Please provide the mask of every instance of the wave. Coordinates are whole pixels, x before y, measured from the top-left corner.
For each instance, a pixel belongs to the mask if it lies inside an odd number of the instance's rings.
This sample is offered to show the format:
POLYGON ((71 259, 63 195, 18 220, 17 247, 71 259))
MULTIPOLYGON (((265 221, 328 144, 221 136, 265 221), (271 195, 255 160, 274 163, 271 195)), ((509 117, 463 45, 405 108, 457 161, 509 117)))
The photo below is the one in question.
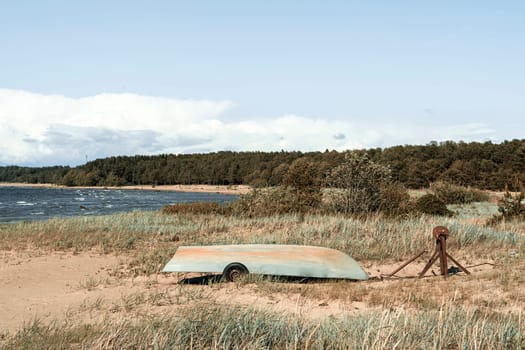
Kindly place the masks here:
POLYGON ((29 203, 25 201, 17 201, 16 203, 17 205, 26 206, 33 206, 37 203, 29 203))

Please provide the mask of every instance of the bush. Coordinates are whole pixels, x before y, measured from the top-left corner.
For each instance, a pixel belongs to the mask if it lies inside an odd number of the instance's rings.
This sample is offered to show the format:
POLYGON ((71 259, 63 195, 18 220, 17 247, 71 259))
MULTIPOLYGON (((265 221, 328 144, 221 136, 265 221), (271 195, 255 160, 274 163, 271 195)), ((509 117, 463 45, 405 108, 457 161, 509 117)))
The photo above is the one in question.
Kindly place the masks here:
POLYGON ((435 195, 438 198, 446 204, 466 204, 474 202, 483 202, 489 200, 488 194, 480 190, 475 189, 457 185, 454 185, 447 182, 440 181, 431 184, 430 189, 435 195))
POLYGON ((240 196, 238 200, 230 205, 233 214, 240 216, 254 217, 261 216, 267 216, 286 213, 297 212, 297 202, 294 198, 295 194, 290 188, 278 186, 280 187, 261 189, 254 189, 249 193, 240 196))
POLYGON ((381 195, 381 203, 379 209, 382 213, 393 216, 405 214, 410 210, 410 196, 408 192, 404 186, 398 183, 393 183, 391 184, 387 184, 381 187, 380 191, 381 195))
POLYGON ((282 172, 282 186, 278 186, 269 188, 257 188, 268 184, 261 183, 256 186, 252 183, 254 189, 249 194, 241 195, 237 201, 230 205, 233 214, 240 216, 246 216, 251 217, 290 213, 310 213, 318 211, 321 203, 321 183, 318 168, 315 163, 305 157, 294 160, 290 166, 285 166, 281 167, 280 172, 282 172))
POLYGON ((222 207, 219 203, 213 202, 196 202, 192 203, 179 203, 171 205, 166 205, 160 210, 164 214, 176 215, 179 214, 224 214, 229 209, 226 207, 222 207))
POLYGON ((420 213, 432 215, 447 216, 451 216, 452 212, 448 210, 445 203, 436 196, 432 194, 426 194, 421 197, 417 199, 414 206, 414 210, 420 213))
POLYGON ((327 195, 327 205, 332 211, 350 214, 364 214, 381 211, 393 214, 401 210, 401 207, 408 202, 408 194, 404 188, 393 181, 390 168, 372 161, 365 155, 355 152, 350 152, 345 155, 345 161, 340 165, 331 170, 327 176, 326 181, 326 185, 330 190, 327 195))
POLYGON ((283 177, 283 189, 285 190, 284 194, 286 194, 293 203, 292 211, 304 213, 313 211, 318 208, 321 202, 321 181, 319 177, 319 173, 318 168, 315 163, 304 157, 294 160, 283 177))
POLYGON ((522 184, 519 182, 514 186, 520 190, 513 195, 506 187, 503 199, 499 200, 498 206, 498 210, 501 214, 495 216, 488 221, 489 226, 498 223, 505 219, 514 220, 514 219, 521 220, 525 220, 525 190, 522 184))

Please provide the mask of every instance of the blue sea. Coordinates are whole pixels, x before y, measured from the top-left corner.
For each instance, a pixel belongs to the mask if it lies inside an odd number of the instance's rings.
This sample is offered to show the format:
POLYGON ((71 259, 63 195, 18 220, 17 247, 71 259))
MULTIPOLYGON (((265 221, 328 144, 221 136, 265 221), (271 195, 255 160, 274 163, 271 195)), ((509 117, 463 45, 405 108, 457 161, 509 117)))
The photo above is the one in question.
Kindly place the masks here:
POLYGON ((119 212, 144 211, 158 210, 167 204, 209 201, 217 202, 222 204, 236 200, 239 196, 214 193, 183 192, 167 191, 143 190, 93 189, 13 187, 0 187, 0 222, 11 222, 27 220, 43 220, 56 217, 103 215, 119 212))

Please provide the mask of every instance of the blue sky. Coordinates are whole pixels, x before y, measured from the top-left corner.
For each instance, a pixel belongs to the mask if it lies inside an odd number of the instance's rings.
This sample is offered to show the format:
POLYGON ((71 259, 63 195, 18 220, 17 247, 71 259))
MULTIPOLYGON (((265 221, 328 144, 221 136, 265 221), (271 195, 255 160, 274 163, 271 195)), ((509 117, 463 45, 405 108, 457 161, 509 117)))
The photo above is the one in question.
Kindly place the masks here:
POLYGON ((0 4, 0 165, 78 165, 89 159, 124 154, 190 153, 224 150, 314 150, 383 147, 399 144, 424 144, 434 140, 495 141, 524 137, 522 130, 525 109, 525 3, 517 1, 126 1, 19 1, 0 4))

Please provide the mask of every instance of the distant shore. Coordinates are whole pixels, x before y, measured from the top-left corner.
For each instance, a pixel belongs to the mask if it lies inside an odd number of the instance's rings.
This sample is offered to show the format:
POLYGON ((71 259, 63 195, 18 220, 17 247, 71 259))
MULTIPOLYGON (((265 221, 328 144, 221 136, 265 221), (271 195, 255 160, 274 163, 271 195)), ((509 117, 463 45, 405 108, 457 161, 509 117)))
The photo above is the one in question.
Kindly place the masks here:
POLYGON ((132 190, 144 190, 167 191, 190 192, 195 192, 216 193, 238 195, 248 193, 251 189, 251 187, 246 185, 235 185, 231 186, 217 185, 156 185, 158 186, 150 185, 115 186, 74 186, 70 187, 62 185, 52 184, 42 184, 18 183, 0 182, 0 187, 21 187, 44 188, 79 188, 83 189, 87 188, 98 189, 109 189, 132 190))

